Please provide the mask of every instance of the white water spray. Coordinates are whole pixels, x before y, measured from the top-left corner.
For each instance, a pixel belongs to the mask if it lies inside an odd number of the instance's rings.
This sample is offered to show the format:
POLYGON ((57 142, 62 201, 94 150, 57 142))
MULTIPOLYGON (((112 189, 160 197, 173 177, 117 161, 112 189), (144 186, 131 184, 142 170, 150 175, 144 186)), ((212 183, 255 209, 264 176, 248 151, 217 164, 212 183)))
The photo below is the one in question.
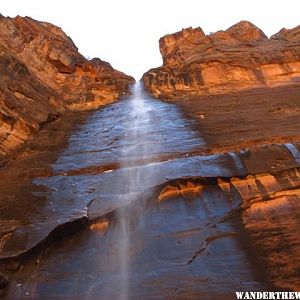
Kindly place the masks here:
MULTIPOLYGON (((124 173, 126 178, 122 178, 122 186, 126 187, 122 196, 123 208, 120 209, 119 216, 120 233, 119 242, 119 251, 120 283, 120 289, 119 300, 128 300, 130 293, 129 289, 130 261, 130 246, 132 242, 130 239, 132 212, 129 203, 135 202, 135 208, 139 205, 137 189, 147 182, 153 174, 146 173, 144 168, 137 167, 145 164, 149 154, 153 147, 153 143, 147 142, 147 130, 152 127, 150 114, 152 107, 146 98, 146 94, 143 91, 142 84, 139 82, 134 85, 130 102, 130 111, 125 124, 126 130, 123 138, 124 144, 120 154, 121 168, 127 168, 128 172, 124 173)), ((154 146, 159 147, 159 145, 154 146)))

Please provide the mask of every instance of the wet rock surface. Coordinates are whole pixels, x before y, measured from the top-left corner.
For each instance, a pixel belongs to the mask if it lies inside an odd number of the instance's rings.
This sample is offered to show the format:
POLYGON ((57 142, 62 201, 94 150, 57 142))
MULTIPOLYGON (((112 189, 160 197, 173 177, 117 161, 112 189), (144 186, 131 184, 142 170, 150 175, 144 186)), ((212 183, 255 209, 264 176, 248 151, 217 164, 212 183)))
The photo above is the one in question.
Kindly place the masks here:
POLYGON ((291 85, 299 83, 300 65, 300 43, 299 26, 292 29, 283 29, 278 33, 269 38, 258 28, 250 22, 242 21, 223 31, 219 31, 206 35, 201 28, 186 28, 179 32, 162 37, 159 42, 160 51, 163 59, 163 66, 149 70, 144 74, 143 79, 146 87, 153 95, 162 99, 179 100, 185 97, 191 97, 215 94, 224 94, 246 89, 262 87, 272 87, 280 85, 291 85))
MULTIPOLYGON (((198 115, 184 114, 178 106, 156 100, 142 93, 138 102, 131 98, 126 98, 90 114, 70 114, 63 120, 57 120, 45 126, 15 162, 1 169, 0 191, 1 223, 0 243, 1 269, 9 279, 9 287, 3 290, 4 299, 99 299, 123 298, 192 299, 233 299, 235 291, 272 290, 299 290, 300 284, 298 273, 299 233, 300 144, 295 141, 262 144, 254 143, 246 148, 219 143, 220 147, 211 148, 210 141, 203 137, 198 115), (123 243, 122 210, 126 217, 128 236, 126 250, 123 243), (121 271, 123 259, 127 259, 128 269, 121 271), (125 275, 127 284, 125 297, 122 285, 125 275)), ((257 138, 263 137, 264 131, 257 131, 257 138)))
POLYGON ((49 23, 36 21, 28 17, 7 18, 0 15, 0 151, 0 167, 17 152, 25 142, 46 123, 54 121, 67 110, 88 110, 95 109, 103 105, 113 102, 129 91, 129 85, 133 83, 134 79, 116 70, 108 63, 96 58, 88 60, 81 55, 71 39, 59 28, 49 23))
MULTIPOLYGON (((206 142, 208 146, 206 153, 210 154, 221 151, 225 152, 235 150, 251 148, 261 145, 283 144, 293 142, 298 143, 300 139, 299 133, 300 129, 299 117, 300 115, 300 87, 296 85, 297 86, 257 89, 250 90, 246 92, 237 92, 225 95, 220 95, 200 96, 190 97, 182 92, 182 99, 171 100, 182 108, 186 116, 196 120, 197 126, 206 142)), ((260 165, 264 161, 263 154, 254 164, 260 165)), ((265 155, 268 156, 268 151, 264 151, 265 155)))
POLYGON ((6 288, 9 284, 9 282, 6 276, 2 274, 0 274, 0 290, 6 288))

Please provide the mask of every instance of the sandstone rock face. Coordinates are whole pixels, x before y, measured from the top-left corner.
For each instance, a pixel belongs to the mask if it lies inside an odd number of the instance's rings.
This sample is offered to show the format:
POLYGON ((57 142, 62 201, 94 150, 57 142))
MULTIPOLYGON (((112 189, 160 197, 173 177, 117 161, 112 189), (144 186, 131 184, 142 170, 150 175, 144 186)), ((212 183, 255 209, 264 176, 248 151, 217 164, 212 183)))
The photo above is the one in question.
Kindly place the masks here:
POLYGON ((163 59, 163 66, 149 70, 143 77, 144 84, 154 96, 167 99, 183 98, 181 96, 193 96, 226 93, 238 90, 260 87, 264 87, 293 84, 300 81, 300 26, 289 30, 283 29, 278 33, 269 38, 256 26, 246 21, 242 21, 224 31, 219 31, 206 36, 200 28, 188 28, 176 33, 162 37, 159 42, 160 49, 163 59))
POLYGON ((0 299, 99 299, 118 299, 122 293, 123 276, 120 267, 128 255, 127 277, 130 284, 128 299, 215 299, 232 299, 235 291, 252 290, 299 290, 300 170, 300 140, 292 142, 292 136, 299 133, 300 127, 295 125, 299 119, 299 87, 274 88, 271 95, 221 95, 197 98, 198 103, 184 101, 185 114, 181 114, 176 105, 149 98, 136 86, 135 91, 144 109, 136 106, 136 97, 115 103, 95 112, 87 119, 84 114, 72 113, 49 124, 27 143, 17 160, 0 170, 0 270, 8 279, 9 286, 0 291, 0 299), (201 114, 198 128, 194 118, 186 119, 188 102, 194 117, 201 114), (223 141, 218 134, 209 141, 201 135, 205 128, 206 136, 222 129, 223 141), (126 227, 128 249, 121 241, 126 227), (69 139, 68 125, 77 124, 69 139), (78 270, 90 276, 78 276, 78 270), (245 119, 249 115, 254 115, 254 119, 245 119), (125 219, 121 220, 125 210, 125 219))
POLYGON ((27 17, 6 18, 0 15, 0 166, 10 154, 20 147, 32 133, 38 130, 44 123, 55 119, 66 110, 81 110, 94 109, 100 106, 114 101, 128 91, 129 85, 133 83, 134 79, 116 70, 108 63, 96 58, 88 60, 82 56, 70 38, 59 28, 49 23, 39 22, 27 17))

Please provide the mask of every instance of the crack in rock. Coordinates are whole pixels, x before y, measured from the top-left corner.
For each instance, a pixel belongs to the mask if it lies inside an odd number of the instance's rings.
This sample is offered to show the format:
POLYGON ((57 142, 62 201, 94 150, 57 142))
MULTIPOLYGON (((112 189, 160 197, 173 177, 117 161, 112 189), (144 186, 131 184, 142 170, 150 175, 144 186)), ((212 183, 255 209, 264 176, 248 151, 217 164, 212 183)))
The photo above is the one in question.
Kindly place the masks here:
POLYGON ((191 259, 185 264, 188 265, 195 261, 195 260, 202 252, 206 250, 210 243, 216 240, 221 239, 227 237, 236 235, 236 232, 225 232, 227 233, 222 233, 218 235, 213 236, 206 238, 206 239, 203 246, 195 252, 193 256, 192 255, 191 259))

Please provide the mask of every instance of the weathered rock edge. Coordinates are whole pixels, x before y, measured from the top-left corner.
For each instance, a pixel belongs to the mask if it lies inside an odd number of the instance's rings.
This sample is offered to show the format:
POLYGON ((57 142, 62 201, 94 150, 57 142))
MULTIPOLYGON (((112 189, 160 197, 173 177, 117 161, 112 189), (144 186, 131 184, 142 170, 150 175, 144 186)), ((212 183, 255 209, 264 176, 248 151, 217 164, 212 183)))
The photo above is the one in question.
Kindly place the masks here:
MULTIPOLYGON (((263 201, 270 201, 273 199, 287 195, 300 195, 300 167, 280 171, 274 174, 268 173, 261 173, 253 175, 249 175, 225 177, 205 177, 201 176, 185 177, 169 180, 159 185, 146 190, 135 201, 143 201, 146 205, 150 205, 181 196, 187 200, 199 197, 204 189, 217 186, 227 193, 229 198, 232 199, 233 209, 225 216, 218 221, 223 222, 242 211, 249 208, 252 204, 263 201), (264 189, 260 188, 264 185, 264 189)), ((72 218, 64 223, 60 224, 52 230, 46 236, 30 249, 20 252, 15 255, 0 258, 0 265, 15 259, 23 259, 27 256, 40 251, 52 243, 82 230, 95 223, 105 221, 112 221, 118 217, 118 210, 124 207, 121 202, 116 206, 112 206, 112 210, 105 210, 105 213, 93 208, 93 201, 87 204, 86 212, 76 218, 72 218)), ((134 201, 126 204, 127 205, 134 207, 134 201)))
POLYGON ((135 82, 133 78, 115 69, 108 63, 97 58, 89 60, 82 56, 73 42, 60 28, 49 23, 37 21, 28 17, 7 18, 0 15, 0 167, 4 164, 8 157, 12 157, 29 138, 32 134, 36 132, 46 123, 55 120, 67 110, 79 111, 96 109, 103 105, 116 101, 120 96, 129 93, 129 86, 135 82))
POLYGON ((206 35, 200 27, 194 29, 190 27, 178 32, 164 36, 159 41, 159 47, 164 62, 161 67, 151 69, 143 75, 143 80, 146 87, 155 97, 168 100, 184 99, 185 97, 229 93, 240 90, 298 84, 300 83, 300 26, 290 29, 283 29, 269 38, 257 27, 248 21, 242 21, 223 31, 219 31, 206 35))

